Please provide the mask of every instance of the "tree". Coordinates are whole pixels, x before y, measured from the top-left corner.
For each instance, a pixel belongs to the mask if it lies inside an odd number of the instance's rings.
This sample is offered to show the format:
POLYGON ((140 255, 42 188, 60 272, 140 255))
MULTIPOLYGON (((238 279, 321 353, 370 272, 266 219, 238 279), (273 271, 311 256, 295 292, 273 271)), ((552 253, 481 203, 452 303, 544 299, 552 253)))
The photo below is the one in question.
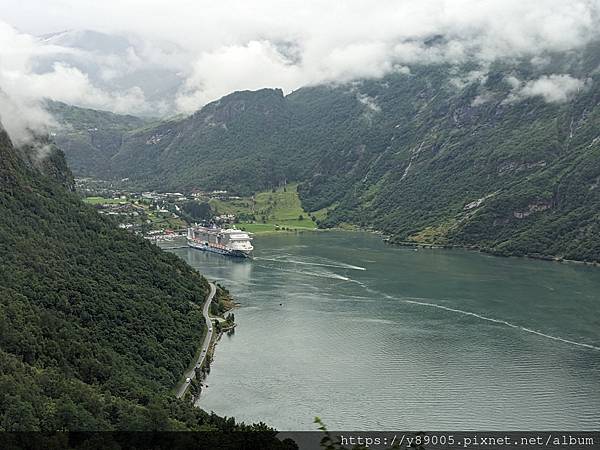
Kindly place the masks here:
POLYGON ((18 397, 7 396, 4 400, 8 405, 4 413, 4 417, 2 421, 2 429, 6 431, 34 431, 39 430, 39 422, 35 414, 32 404, 23 401, 18 397))

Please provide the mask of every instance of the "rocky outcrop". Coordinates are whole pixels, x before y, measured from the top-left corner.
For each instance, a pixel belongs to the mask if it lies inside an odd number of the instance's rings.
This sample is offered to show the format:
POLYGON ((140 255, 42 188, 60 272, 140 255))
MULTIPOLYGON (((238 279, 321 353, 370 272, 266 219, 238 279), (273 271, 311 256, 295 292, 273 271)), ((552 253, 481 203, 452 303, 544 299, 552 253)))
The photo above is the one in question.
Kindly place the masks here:
POLYGON ((543 201, 538 201, 534 203, 530 203, 525 210, 518 210, 513 212, 513 216, 518 219, 522 219, 526 218, 535 213, 545 211, 552 208, 553 204, 552 200, 541 200, 543 201))
POLYGON ((539 161, 533 162, 522 162, 510 161, 502 164, 498 169, 498 174, 503 175, 512 172, 518 172, 531 170, 546 167, 547 163, 543 160, 539 161))

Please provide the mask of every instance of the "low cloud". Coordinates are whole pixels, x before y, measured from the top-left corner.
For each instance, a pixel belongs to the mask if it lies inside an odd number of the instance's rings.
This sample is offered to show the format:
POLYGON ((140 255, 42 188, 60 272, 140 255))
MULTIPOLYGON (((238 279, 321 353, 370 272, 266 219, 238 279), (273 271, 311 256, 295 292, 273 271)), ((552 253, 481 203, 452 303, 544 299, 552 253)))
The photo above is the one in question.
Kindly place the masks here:
POLYGON ((358 92, 356 96, 357 101, 364 106, 364 112, 362 113, 362 117, 366 122, 370 127, 374 118, 377 114, 381 112, 381 108, 377 102, 376 99, 366 94, 358 92))
MULTIPOLYGON (((142 0, 90 2, 78 0, 28 0, 28 9, 19 0, 3 0, 3 18, 26 33, 0 22, 0 87, 11 97, 18 95, 19 101, 44 96, 84 106, 128 113, 162 115, 175 112, 191 112, 207 103, 235 90, 280 87, 287 93, 302 86, 324 83, 341 83, 364 78, 376 78, 418 64, 473 62, 483 70, 496 60, 527 58, 537 65, 545 65, 549 53, 577 50, 600 37, 600 0, 539 0, 532 2, 517 0, 350 0, 339 1, 305 0, 207 1, 173 0, 167 9, 161 0, 142 0), (90 31, 55 33, 68 29, 90 31), (42 10, 48 14, 31 14, 42 10), (52 32, 52 36, 36 37, 52 32)), ((536 84, 520 83, 515 89, 515 98, 539 96, 552 103, 569 97, 579 85, 565 74, 538 79, 536 84)), ((482 80, 485 74, 477 69, 468 77, 453 80, 457 87, 482 80)))
POLYGON ((474 83, 484 84, 487 81, 488 73, 487 67, 485 67, 480 70, 474 70, 467 73, 461 76, 454 76, 450 78, 450 85, 458 89, 462 89, 471 84, 474 83))
POLYGON ((131 111, 141 112, 146 106, 144 95, 140 88, 135 87, 121 92, 107 92, 93 85, 86 74, 75 68, 58 63, 53 65, 51 71, 43 74, 23 73, 17 78, 13 78, 12 92, 19 90, 19 94, 31 98, 46 98, 84 107, 90 107, 109 110, 119 113, 125 113, 131 111))
POLYGON ((361 104, 365 106, 367 111, 374 113, 377 113, 381 111, 380 107, 377 103, 375 98, 368 96, 369 95, 359 93, 358 95, 357 93, 357 99, 361 104))
MULTIPOLYGON (((43 72, 35 71, 38 60, 59 59, 66 56, 80 56, 82 51, 45 42, 30 35, 18 32, 7 24, 0 22, 0 119, 16 145, 29 142, 34 134, 46 134, 50 128, 58 126, 54 119, 46 112, 43 106, 45 98, 79 106, 107 110, 119 113, 160 113, 160 104, 148 102, 142 90, 136 86, 120 91, 109 91, 96 86, 90 79, 89 75, 80 69, 61 62, 56 62, 43 72)), ((127 65, 127 61, 118 61, 118 63, 127 65)))
POLYGON ((288 62, 287 58, 278 51, 277 47, 267 41, 251 41, 247 45, 231 46, 223 47, 211 52, 205 52, 193 63, 191 75, 187 79, 185 85, 180 91, 177 97, 176 103, 179 110, 185 112, 192 112, 201 106, 236 90, 253 90, 265 87, 281 87, 288 91, 302 84, 302 73, 298 67, 288 62))
POLYGON ((29 72, 27 64, 32 55, 38 55, 51 50, 46 48, 38 48, 30 36, 16 33, 12 28, 0 22, 0 68, 0 120, 13 141, 17 145, 25 144, 30 141, 34 133, 43 132, 50 126, 54 125, 53 119, 40 105, 40 97, 27 92, 28 88, 26 78, 29 72))
POLYGON ((11 97, 4 92, 0 92, 0 122, 11 138, 14 144, 18 146, 31 142, 36 133, 46 133, 49 128, 56 125, 55 119, 42 108, 37 100, 11 97))
POLYGON ((586 87, 586 80, 581 80, 573 77, 567 74, 554 74, 547 76, 543 76, 535 80, 523 82, 514 77, 510 77, 505 80, 511 85, 513 91, 508 97, 507 102, 513 102, 532 97, 542 97, 547 103, 563 103, 572 99, 575 95, 586 87))

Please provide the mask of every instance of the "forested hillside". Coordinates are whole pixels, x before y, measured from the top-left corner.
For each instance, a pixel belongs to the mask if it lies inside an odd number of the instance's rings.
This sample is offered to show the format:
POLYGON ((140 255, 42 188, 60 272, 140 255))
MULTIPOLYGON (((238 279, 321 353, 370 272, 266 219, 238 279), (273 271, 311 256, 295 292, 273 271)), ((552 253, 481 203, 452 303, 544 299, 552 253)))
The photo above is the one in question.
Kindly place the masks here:
POLYGON ((93 175, 99 171, 108 169, 110 158, 119 150, 128 131, 142 127, 150 121, 128 115, 119 115, 104 111, 76 107, 53 101, 46 101, 46 108, 56 120, 58 133, 54 136, 55 143, 69 155, 68 162, 71 168, 80 175, 93 175))
POLYGON ((285 96, 278 90, 237 92, 208 105, 188 118, 170 121, 128 133, 103 170, 85 169, 100 177, 130 177, 135 185, 160 189, 225 189, 246 194, 292 181, 300 181, 299 192, 305 209, 312 212, 329 206, 329 214, 320 224, 325 228, 346 222, 377 229, 391 235, 393 241, 409 241, 467 246, 507 255, 530 255, 600 261, 600 168, 599 163, 600 141, 600 46, 594 43, 580 53, 546 55, 540 59, 490 63, 486 65, 414 65, 382 78, 339 85, 305 87, 285 96))
POLYGON ((246 427, 193 407, 189 402, 175 399, 172 390, 200 346, 204 324, 200 307, 208 290, 207 281, 177 257, 162 251, 143 239, 117 229, 115 225, 84 204, 71 192, 72 180, 60 152, 54 148, 48 157, 41 156, 37 145, 16 152, 4 130, 0 131, 0 431, 43 430, 238 430, 246 427))

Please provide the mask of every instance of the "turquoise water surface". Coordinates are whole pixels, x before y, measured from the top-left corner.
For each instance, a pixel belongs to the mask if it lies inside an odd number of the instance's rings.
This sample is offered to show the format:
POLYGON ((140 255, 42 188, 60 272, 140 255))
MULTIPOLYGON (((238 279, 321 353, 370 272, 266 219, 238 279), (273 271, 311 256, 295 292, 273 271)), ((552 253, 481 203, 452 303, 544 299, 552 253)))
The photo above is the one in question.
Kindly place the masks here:
POLYGON ((600 421, 600 274, 599 268, 511 258, 500 258, 465 251, 418 250, 388 246, 377 236, 365 233, 326 232, 257 236, 255 260, 239 260, 186 248, 173 251, 209 278, 225 284, 242 306, 234 311, 238 325, 234 335, 222 337, 199 406, 247 422, 263 421, 282 430, 314 430, 313 417, 320 416, 330 429, 392 430, 413 429, 599 429, 600 421))

